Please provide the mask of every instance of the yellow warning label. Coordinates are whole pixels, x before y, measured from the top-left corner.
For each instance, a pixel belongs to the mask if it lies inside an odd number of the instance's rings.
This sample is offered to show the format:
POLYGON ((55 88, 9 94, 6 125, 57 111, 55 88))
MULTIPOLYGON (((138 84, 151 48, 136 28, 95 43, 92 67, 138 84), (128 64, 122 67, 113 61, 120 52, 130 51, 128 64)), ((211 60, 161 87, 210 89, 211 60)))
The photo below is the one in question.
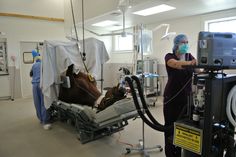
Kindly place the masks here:
POLYGON ((202 130, 193 127, 178 123, 175 123, 174 138, 174 144, 180 147, 198 154, 201 154, 202 140, 202 130))

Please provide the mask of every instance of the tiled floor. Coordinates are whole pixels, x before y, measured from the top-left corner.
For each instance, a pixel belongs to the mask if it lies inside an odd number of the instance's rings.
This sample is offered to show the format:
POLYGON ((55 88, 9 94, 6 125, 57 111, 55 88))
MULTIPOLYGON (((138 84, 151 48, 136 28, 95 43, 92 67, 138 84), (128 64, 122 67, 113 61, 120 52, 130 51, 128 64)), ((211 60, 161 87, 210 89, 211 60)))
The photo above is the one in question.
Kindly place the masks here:
MULTIPOLYGON (((77 139, 75 129, 69 125, 61 122, 53 123, 53 129, 48 131, 44 130, 36 117, 32 99, 29 98, 25 99, 20 99, 13 101, 0 101, 0 157, 139 157, 143 154, 133 151, 129 154, 125 156, 127 143, 135 146, 142 137, 142 123, 141 119, 129 120, 129 124, 124 130, 109 136, 104 137, 95 141, 86 144, 82 144, 77 139)), ((163 133, 156 131, 144 124, 145 144, 146 147, 157 145, 163 145, 164 138, 163 133)), ((162 97, 159 97, 155 107, 150 107, 151 111, 160 122, 163 123, 162 104, 162 97)), ((150 152, 150 157, 165 157, 164 152, 155 151, 150 152)))

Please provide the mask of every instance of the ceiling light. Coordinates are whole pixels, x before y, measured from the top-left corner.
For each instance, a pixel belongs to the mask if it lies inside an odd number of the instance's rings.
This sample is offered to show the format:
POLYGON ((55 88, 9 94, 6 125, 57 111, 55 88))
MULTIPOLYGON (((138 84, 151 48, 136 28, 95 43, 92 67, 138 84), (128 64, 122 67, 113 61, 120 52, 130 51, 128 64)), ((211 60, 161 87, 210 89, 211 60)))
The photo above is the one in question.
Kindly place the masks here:
POLYGON ((116 21, 105 20, 105 21, 100 22, 93 24, 92 25, 92 26, 96 26, 101 27, 109 26, 119 23, 116 21))
POLYGON ((161 4, 163 5, 160 5, 153 7, 138 11, 132 13, 135 14, 143 16, 146 16, 155 14, 171 10, 176 9, 176 8, 165 4, 161 4))

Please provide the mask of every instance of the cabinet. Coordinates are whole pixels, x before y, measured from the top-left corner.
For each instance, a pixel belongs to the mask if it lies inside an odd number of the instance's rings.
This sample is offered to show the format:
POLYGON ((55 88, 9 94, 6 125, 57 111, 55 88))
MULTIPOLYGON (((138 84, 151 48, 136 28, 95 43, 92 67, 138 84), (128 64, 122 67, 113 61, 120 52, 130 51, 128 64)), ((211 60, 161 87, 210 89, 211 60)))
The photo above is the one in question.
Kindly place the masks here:
POLYGON ((4 75, 8 74, 8 70, 7 57, 7 47, 6 38, 0 38, 0 75, 4 75))
POLYGON ((157 73, 157 60, 153 59, 148 59, 146 60, 138 60, 137 63, 137 74, 141 80, 144 78, 143 82, 144 84, 144 92, 146 99, 146 100, 149 105, 151 104, 155 105, 155 103, 160 92, 159 89, 159 76, 157 73), (142 72, 144 76, 142 77, 142 72))

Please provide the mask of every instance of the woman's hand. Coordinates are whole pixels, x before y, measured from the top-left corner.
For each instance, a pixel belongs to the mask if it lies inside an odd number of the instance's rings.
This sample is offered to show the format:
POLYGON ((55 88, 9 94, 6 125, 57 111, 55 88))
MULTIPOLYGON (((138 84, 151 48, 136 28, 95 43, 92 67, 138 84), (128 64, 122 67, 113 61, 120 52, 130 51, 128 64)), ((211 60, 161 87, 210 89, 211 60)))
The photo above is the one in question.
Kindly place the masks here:
POLYGON ((190 61, 190 65, 196 65, 197 64, 197 60, 195 59, 194 59, 190 61))

